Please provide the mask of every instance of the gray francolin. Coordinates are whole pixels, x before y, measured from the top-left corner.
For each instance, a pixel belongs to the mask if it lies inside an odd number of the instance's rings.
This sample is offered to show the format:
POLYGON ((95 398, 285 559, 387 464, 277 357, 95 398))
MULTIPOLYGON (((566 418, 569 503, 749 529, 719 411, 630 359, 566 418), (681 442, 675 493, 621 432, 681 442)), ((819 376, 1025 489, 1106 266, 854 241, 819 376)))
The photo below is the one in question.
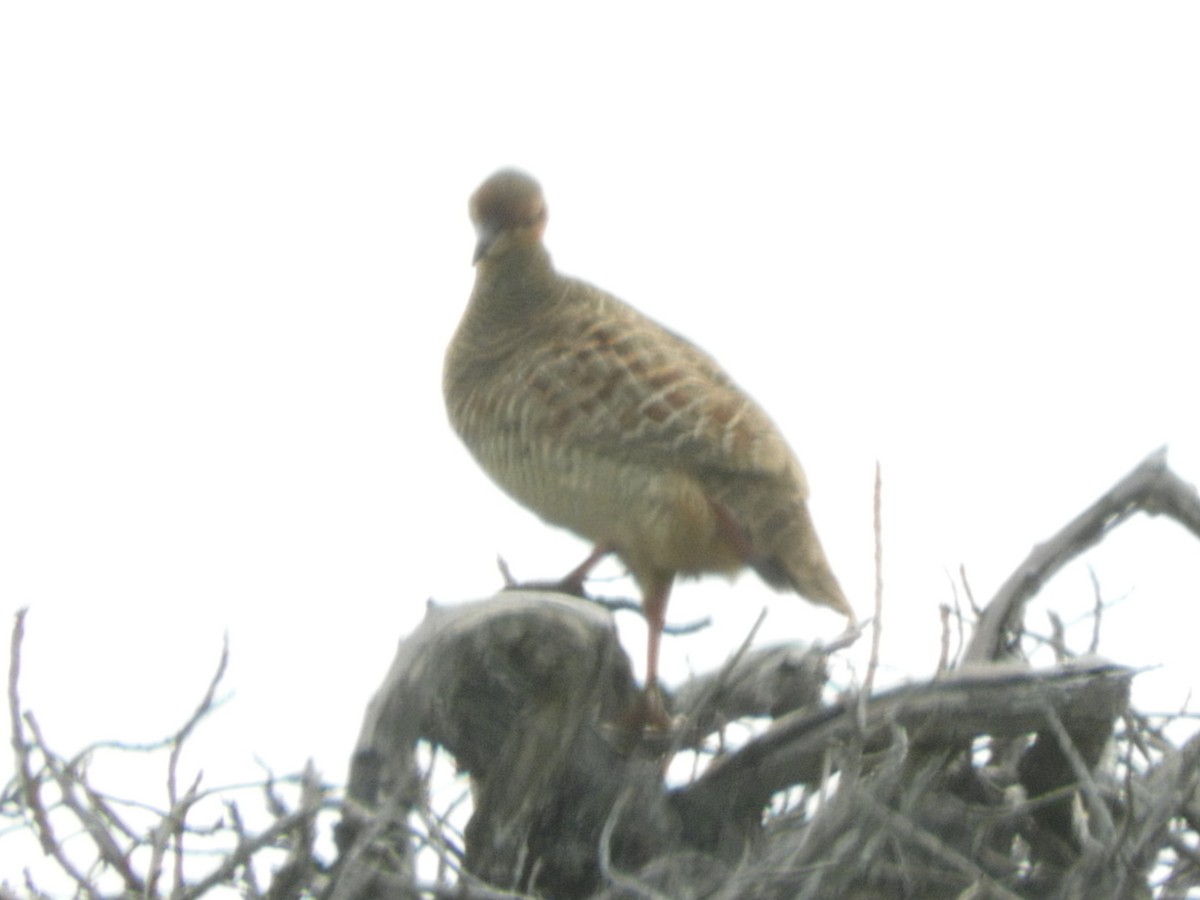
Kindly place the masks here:
POLYGON ((557 272, 542 241, 548 213, 538 182, 518 170, 502 170, 486 180, 470 198, 469 212, 479 236, 474 255, 476 278, 469 304, 445 355, 444 392, 451 424, 484 470, 509 494, 550 523, 567 528, 595 544, 597 551, 573 574, 580 579, 602 554, 615 552, 640 586, 648 627, 647 696, 656 696, 659 646, 670 589, 676 574, 734 573, 749 565, 773 588, 790 589, 813 602, 834 608, 854 622, 854 614, 828 563, 807 509, 808 487, 800 465, 771 420, 706 353, 602 290, 557 272))

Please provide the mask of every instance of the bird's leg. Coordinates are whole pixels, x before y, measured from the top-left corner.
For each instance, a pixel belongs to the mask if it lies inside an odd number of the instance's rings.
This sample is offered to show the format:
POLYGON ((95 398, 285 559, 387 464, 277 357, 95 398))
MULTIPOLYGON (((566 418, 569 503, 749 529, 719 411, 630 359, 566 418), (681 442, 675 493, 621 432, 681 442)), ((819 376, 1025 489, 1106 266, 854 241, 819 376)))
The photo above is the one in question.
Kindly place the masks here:
POLYGON ((554 581, 517 582, 502 565, 502 571, 505 577, 505 590, 544 590, 567 594, 587 599, 583 584, 593 568, 607 555, 614 551, 608 545, 598 545, 583 562, 561 579, 554 581))
POLYGON ((658 682, 658 668, 660 644, 665 622, 665 615, 673 578, 673 573, 657 573, 652 577, 641 579, 643 588, 643 609, 648 628, 647 647, 647 667, 643 692, 630 717, 631 723, 638 727, 666 731, 670 730, 673 723, 666 709, 658 682))
POLYGON ((606 556, 613 552, 611 547, 602 544, 595 547, 588 557, 561 580, 559 585, 562 592, 580 596, 584 596, 583 585, 593 568, 606 556))
POLYGON ((669 584, 666 588, 650 592, 644 597, 643 606, 648 629, 646 684, 647 689, 657 689, 657 677, 659 654, 662 633, 665 625, 665 614, 669 591, 669 584))

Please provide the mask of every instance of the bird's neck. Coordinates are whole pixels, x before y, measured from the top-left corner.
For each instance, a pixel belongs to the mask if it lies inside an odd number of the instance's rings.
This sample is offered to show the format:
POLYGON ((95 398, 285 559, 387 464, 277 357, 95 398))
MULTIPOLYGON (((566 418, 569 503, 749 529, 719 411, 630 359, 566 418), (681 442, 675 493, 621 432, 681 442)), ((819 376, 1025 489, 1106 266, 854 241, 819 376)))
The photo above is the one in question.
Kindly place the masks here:
POLYGON ((542 316, 561 296, 561 281, 545 248, 540 244, 514 247, 496 259, 483 258, 477 266, 476 279, 467 313, 480 328, 506 330, 513 329, 526 330, 542 316))
POLYGON ((515 249, 494 258, 485 258, 477 264, 475 285, 465 313, 448 351, 444 373, 447 396, 457 396, 465 385, 476 384, 491 377, 503 363, 530 342, 538 329, 547 327, 548 314, 563 296, 563 281, 556 273, 544 248, 539 245, 515 249))

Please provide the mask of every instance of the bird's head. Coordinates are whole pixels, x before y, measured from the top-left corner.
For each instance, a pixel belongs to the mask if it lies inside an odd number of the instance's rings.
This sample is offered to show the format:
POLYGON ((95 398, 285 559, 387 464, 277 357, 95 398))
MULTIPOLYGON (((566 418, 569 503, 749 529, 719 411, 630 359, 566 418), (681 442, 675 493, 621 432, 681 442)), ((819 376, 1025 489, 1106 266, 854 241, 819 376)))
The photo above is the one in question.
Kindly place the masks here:
POLYGON ((471 196, 469 204, 470 217, 476 229, 477 237, 473 263, 486 258, 497 258, 513 247, 539 244, 547 219, 547 211, 540 185, 532 177, 516 169, 503 169, 490 176, 471 196))

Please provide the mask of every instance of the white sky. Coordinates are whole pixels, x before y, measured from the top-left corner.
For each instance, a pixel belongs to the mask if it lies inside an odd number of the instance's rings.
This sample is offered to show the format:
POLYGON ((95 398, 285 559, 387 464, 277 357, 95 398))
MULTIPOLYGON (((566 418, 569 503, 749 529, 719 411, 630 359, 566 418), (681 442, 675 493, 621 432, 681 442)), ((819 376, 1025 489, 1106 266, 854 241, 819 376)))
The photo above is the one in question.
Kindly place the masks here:
MULTIPOLYGON (((199 698, 229 631, 233 699, 201 735, 193 763, 215 774, 251 769, 254 754, 287 772, 312 755, 328 779, 341 780, 365 703, 430 596, 449 602, 486 596, 498 586, 497 552, 523 577, 562 575, 587 549, 518 508, 480 474, 446 425, 440 391, 441 356, 471 287, 468 193, 496 167, 516 163, 543 181, 552 217, 546 239, 561 269, 604 286, 708 348, 774 416, 809 470, 819 531, 855 606, 869 615, 872 589, 871 486, 875 459, 885 470, 886 679, 927 676, 937 659, 937 605, 951 599, 949 574, 963 563, 982 602, 1022 557, 1160 444, 1183 476, 1200 481, 1196 307, 1200 285, 1200 8, 1193 3, 825 4, 607 4, 587 12, 568 4, 295 4, 215 2, 202 4, 5 4, 0 15, 0 598, 5 612, 29 605, 23 692, 56 748, 68 753, 93 738, 152 739, 177 726, 199 698)), ((1136 521, 1091 560, 1108 598, 1130 595, 1110 617, 1103 649, 1124 663, 1161 663, 1192 684, 1200 547, 1172 522, 1136 521)), ((745 578, 679 586, 670 618, 718 617, 707 637, 666 643, 666 678, 721 661, 766 602, 765 639, 835 637, 842 623, 745 578)), ((1092 601, 1086 568, 1073 566, 1054 587, 1063 604, 1092 601)), ((628 650, 641 666, 643 634, 630 620, 628 650)))

